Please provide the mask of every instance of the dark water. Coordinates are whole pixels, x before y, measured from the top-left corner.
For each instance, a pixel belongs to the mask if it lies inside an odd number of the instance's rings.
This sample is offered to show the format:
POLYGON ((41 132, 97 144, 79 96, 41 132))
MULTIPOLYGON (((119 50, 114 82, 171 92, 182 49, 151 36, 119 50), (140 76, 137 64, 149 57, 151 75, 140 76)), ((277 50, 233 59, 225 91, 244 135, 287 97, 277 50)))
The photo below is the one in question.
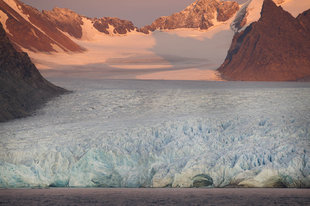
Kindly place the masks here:
POLYGON ((251 189, 247 188, 203 189, 121 189, 74 189, 65 188, 61 189, 22 189, 0 190, 0 205, 291 205, 310 205, 310 189, 251 189))

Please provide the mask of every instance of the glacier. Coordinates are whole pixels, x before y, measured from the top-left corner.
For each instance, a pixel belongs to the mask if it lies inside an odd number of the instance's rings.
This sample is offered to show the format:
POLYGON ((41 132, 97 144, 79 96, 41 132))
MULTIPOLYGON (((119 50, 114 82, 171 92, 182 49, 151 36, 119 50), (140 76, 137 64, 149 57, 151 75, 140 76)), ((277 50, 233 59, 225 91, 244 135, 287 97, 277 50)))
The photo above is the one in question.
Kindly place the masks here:
POLYGON ((50 101, 33 116, 0 124, 0 188, 69 187, 248 187, 310 187, 310 83, 296 82, 220 82, 174 81, 110 80, 64 79, 56 78, 50 80, 56 84, 65 87, 73 92, 50 101))

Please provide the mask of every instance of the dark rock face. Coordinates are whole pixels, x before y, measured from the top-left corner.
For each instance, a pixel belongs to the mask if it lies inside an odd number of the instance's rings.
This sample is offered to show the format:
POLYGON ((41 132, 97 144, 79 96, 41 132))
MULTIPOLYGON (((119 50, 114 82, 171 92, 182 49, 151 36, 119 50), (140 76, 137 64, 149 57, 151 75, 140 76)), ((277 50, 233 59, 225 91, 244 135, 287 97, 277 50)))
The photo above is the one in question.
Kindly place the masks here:
POLYGON ((292 81, 307 78, 310 74, 310 43, 309 22, 310 14, 309 10, 295 18, 281 8, 276 6, 272 0, 265 0, 262 7, 261 16, 258 22, 254 22, 243 31, 235 35, 227 56, 224 62, 218 70, 224 79, 230 80, 253 81, 292 81))
POLYGON ((116 18, 106 17, 105 17, 98 19, 94 19, 92 20, 93 24, 94 27, 99 31, 106 34, 109 34, 109 25, 112 25, 114 28, 113 33, 116 34, 125 34, 136 29, 136 28, 132 22, 127 20, 123 20, 116 18))
POLYGON ((57 30, 57 26, 45 15, 36 9, 16 0, 15 1, 16 5, 21 9, 23 16, 8 5, 4 1, 0 1, 0 9, 8 16, 8 20, 6 22, 6 26, 9 32, 8 35, 11 41, 14 43, 15 47, 19 49, 20 46, 27 49, 31 51, 52 52, 56 51, 55 47, 61 48, 63 51, 80 52, 85 50, 82 48, 61 32, 57 30))
POLYGON ((150 25, 143 27, 138 31, 145 33, 149 33, 149 31, 153 31, 159 29, 167 29, 188 28, 197 28, 205 30, 213 26, 213 20, 215 19, 218 21, 225 21, 232 17, 239 9, 238 3, 234 2, 227 1, 209 0, 199 0, 189 6, 184 10, 178 13, 168 16, 161 17, 157 19, 150 25))
POLYGON ((310 10, 308 10, 304 12, 298 16, 297 15, 297 19, 302 26, 308 33, 309 35, 310 31, 310 10))
POLYGON ((29 115, 32 111, 51 97, 64 93, 64 89, 55 86, 43 78, 39 72, 31 61, 26 53, 18 52, 16 50, 10 42, 0 22, 0 109, 0 122, 6 121, 11 119, 23 117, 29 115))

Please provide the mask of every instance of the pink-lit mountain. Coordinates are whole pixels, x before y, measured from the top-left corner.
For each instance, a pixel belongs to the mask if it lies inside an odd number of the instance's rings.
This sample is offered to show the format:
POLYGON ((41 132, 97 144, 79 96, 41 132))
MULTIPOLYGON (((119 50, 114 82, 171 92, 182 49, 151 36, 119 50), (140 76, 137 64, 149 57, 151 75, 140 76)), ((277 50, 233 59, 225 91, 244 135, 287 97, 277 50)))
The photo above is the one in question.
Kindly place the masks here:
POLYGON ((95 19, 84 17, 68 9, 64 9, 56 8, 51 11, 40 11, 17 0, 9 0, 5 1, 0 1, 0 10, 2 14, 1 16, 6 19, 5 24, 5 28, 11 41, 14 43, 15 47, 19 49, 24 48, 31 51, 42 52, 55 52, 61 50, 68 52, 82 52, 86 49, 75 43, 72 37, 79 39, 82 37, 82 32, 83 18, 89 20, 97 30, 106 34, 112 32, 116 34, 125 34, 130 31, 135 29, 134 25, 130 21, 107 17, 99 19, 93 18, 95 19), (114 31, 108 31, 109 25, 114 27, 114 31), (69 34, 69 36, 65 34, 65 32, 69 34))
POLYGON ((219 70, 223 78, 229 80, 258 81, 288 81, 306 79, 310 78, 310 34, 309 30, 310 26, 310 10, 305 11, 296 18, 281 8, 276 6, 271 0, 265 0, 261 12, 261 17, 258 22, 254 22, 244 30, 234 36, 232 44, 225 61, 219 70))
POLYGON ((191 28, 198 28, 202 30, 206 30, 214 25, 214 19, 219 22, 224 22, 231 18, 239 9, 239 3, 232 1, 205 0, 199 0, 201 1, 196 1, 182 11, 171 15, 172 16, 164 16, 157 19, 150 25, 141 28, 141 31, 145 33, 149 33, 150 31, 154 31, 158 29, 166 29, 191 28))
POLYGON ((276 5, 269 1, 269 11, 262 12, 263 16, 260 20, 260 15, 264 0, 251 0, 241 5, 232 1, 208 0, 197 0, 183 10, 172 15, 158 18, 150 25, 138 28, 130 21, 110 17, 94 18, 88 18, 68 9, 55 8, 50 11, 40 11, 17 0, 1 0, 0 5, 0 20, 10 40, 19 51, 27 52, 38 68, 53 71, 57 68, 57 76, 61 75, 62 69, 66 75, 78 67, 83 69, 79 76, 88 75, 92 78, 118 78, 183 80, 224 80, 279 81, 308 79, 308 49, 309 23, 308 12, 301 13, 310 8, 310 1, 288 0, 273 0, 276 5), (94 77, 88 71, 95 65, 97 71, 94 77))

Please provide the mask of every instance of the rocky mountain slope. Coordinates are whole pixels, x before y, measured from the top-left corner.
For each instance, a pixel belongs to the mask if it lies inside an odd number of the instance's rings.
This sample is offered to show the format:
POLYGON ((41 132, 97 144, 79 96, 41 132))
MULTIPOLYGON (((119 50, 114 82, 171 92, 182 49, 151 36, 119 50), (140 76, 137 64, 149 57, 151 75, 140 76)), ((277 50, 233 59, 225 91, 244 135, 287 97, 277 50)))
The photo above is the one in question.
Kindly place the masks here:
POLYGON ((306 78, 310 75, 310 43, 309 22, 310 14, 309 10, 304 12, 296 18, 276 5, 272 0, 265 0, 262 7, 261 16, 258 22, 254 22, 244 30, 234 36, 231 47, 225 61, 218 70, 224 79, 231 80, 264 81, 291 81, 306 78))
POLYGON ((66 32, 70 35, 80 40, 83 36, 83 27, 86 21, 89 21, 94 28, 100 32, 111 35, 125 34, 136 29, 136 28, 132 22, 127 20, 122 20, 118 18, 107 17, 97 18, 90 18, 82 16, 68 9, 55 8, 51 11, 47 11, 43 10, 42 13, 49 18, 50 21, 56 24, 57 28, 64 32, 66 32))
MULTIPOLYGON (((0 19, 8 36, 17 49, 27 52, 39 69, 50 69, 49 71, 45 70, 45 74, 56 74, 55 71, 64 71, 68 76, 89 74, 89 70, 94 70, 104 78, 128 78, 169 79, 173 76, 182 76, 194 80, 191 74, 204 72, 203 80, 218 80, 219 76, 216 70, 224 61, 235 33, 242 33, 250 25, 260 19, 260 14, 264 0, 251 0, 239 6, 236 2, 213 0, 197 0, 182 11, 166 17, 158 18, 153 24, 137 29, 132 22, 111 17, 93 18, 82 16, 68 9, 55 8, 51 11, 39 11, 16 0, 0 0, 0 19), (82 73, 77 72, 78 66, 83 68, 82 73)), ((272 0, 295 17, 310 7, 310 1, 290 0, 272 0)), ((308 29, 307 18, 301 18, 297 19, 304 30, 308 29)), ((287 52, 284 47, 283 50, 275 52, 274 55, 282 56, 281 52, 287 52)), ((279 20, 270 23, 274 29, 279 20)))
POLYGON ((232 17, 239 9, 239 3, 232 1, 205 0, 198 0, 186 8, 182 11, 174 14, 170 16, 164 16, 157 19, 150 25, 141 28, 140 31, 145 33, 149 33, 150 31, 154 31, 158 29, 166 29, 189 28, 198 28, 202 30, 206 30, 212 26, 217 22, 222 22, 226 21, 232 17))
POLYGON ((86 50, 76 43, 75 43, 73 37, 80 40, 83 36, 83 27, 89 23, 93 27, 99 31, 106 34, 124 34, 135 29, 133 23, 129 21, 106 17, 101 19, 84 17, 68 9, 64 9, 56 8, 51 11, 40 11, 17 0, 0 0, 0 20, 8 34, 8 36, 18 50, 25 49, 36 52, 57 52, 61 51, 70 52, 82 52, 86 50))
MULTIPOLYGON (((243 4, 236 16, 234 20, 231 25, 231 29, 237 32, 243 29, 244 29, 252 23, 259 20, 262 7, 263 3, 264 0, 250 0, 243 4)), ((273 0, 274 3, 279 6, 281 5, 282 6, 286 4, 290 0, 273 0)), ((299 4, 296 2, 295 2, 295 3, 299 4)))
POLYGON ((25 4, 17 0, 4 0, 0 2, 0 10, 1 22, 8 34, 8 36, 13 43, 15 47, 19 49, 24 48, 31 51, 49 52, 62 50, 69 52, 80 52, 85 50, 78 45, 60 31, 55 28, 55 26, 46 16, 36 9, 25 4))
POLYGON ((55 86, 43 78, 32 62, 30 60, 27 54, 22 52, 17 52, 9 40, 0 22, 0 109, 0 122, 29 115, 35 108, 50 98, 65 92, 65 90, 55 86))

